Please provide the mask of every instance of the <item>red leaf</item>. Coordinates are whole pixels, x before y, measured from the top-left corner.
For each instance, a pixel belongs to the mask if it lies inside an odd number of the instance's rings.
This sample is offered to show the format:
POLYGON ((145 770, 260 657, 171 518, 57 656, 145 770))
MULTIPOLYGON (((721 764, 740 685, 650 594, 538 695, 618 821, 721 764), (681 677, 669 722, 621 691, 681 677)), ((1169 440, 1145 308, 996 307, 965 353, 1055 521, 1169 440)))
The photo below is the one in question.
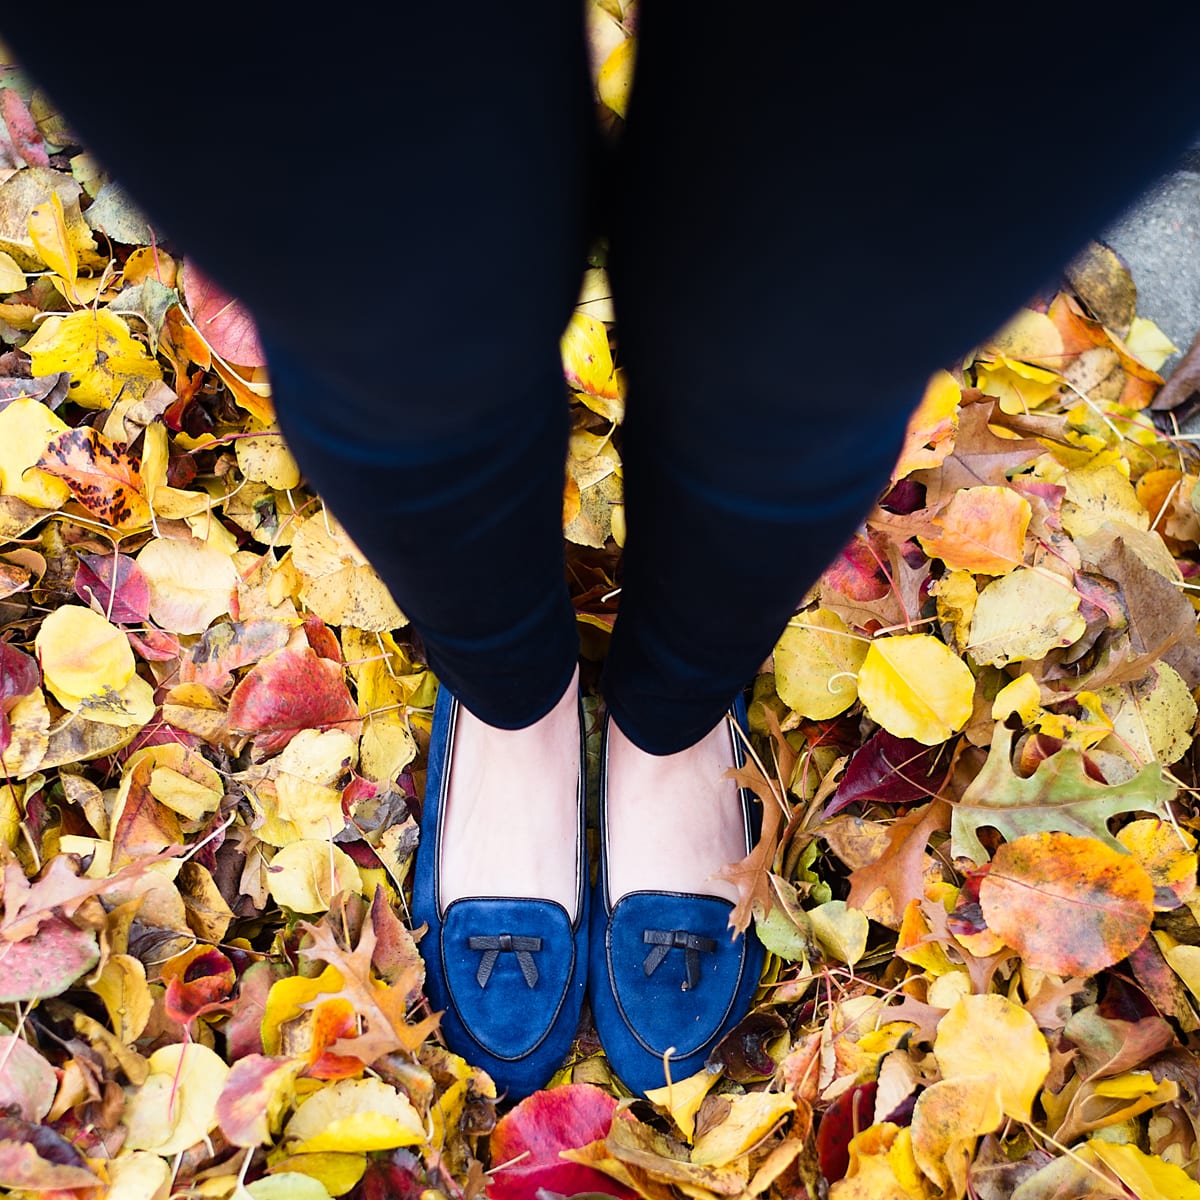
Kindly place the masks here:
POLYGON ((164 1006, 168 1015, 179 1024, 187 1026, 199 1016, 228 1008, 226 1001, 236 981, 236 973, 230 960, 217 949, 209 949, 192 960, 188 965, 183 977, 171 976, 164 998, 164 1006))
POLYGON ((205 275, 189 260, 184 271, 184 294, 194 322, 202 335, 216 353, 229 362, 243 366, 265 366, 266 360, 253 318, 245 307, 205 275))
POLYGON ((86 603, 95 603, 106 617, 115 624, 133 624, 145 622, 149 615, 149 589, 144 573, 133 559, 123 554, 105 555, 89 554, 81 557, 73 584, 76 595, 86 603))
POLYGON ((877 1085, 874 1080, 854 1087, 840 1096, 822 1117, 817 1131, 816 1144, 821 1171, 827 1181, 833 1183, 844 1178, 849 1165, 848 1144, 854 1136, 872 1124, 877 1085))
POLYGON ((30 656, 5 643, 0 643, 0 711, 9 712, 18 700, 33 693, 37 689, 40 679, 40 672, 36 661, 30 656))
POLYGON ((27 940, 15 942, 0 942, 0 1003, 41 999, 61 994, 78 979, 93 968, 100 957, 95 935, 84 931, 62 917, 52 916, 27 940))
POLYGON ((541 1189, 568 1197, 580 1192, 600 1192, 607 1195, 632 1198, 636 1195, 600 1172, 559 1158, 559 1151, 578 1148, 607 1137, 616 1107, 616 1099, 591 1084, 570 1084, 534 1093, 501 1118, 491 1136, 490 1144, 493 1175, 488 1193, 492 1200, 536 1200, 541 1189), (511 1167, 503 1165, 519 1158, 511 1167))
POLYGON ((42 1192, 98 1187, 101 1182, 88 1167, 83 1155, 54 1130, 10 1117, 1 1117, 0 1122, 0 1187, 42 1192))
POLYGON ((852 803, 871 801, 893 804, 907 804, 921 802, 935 795, 944 779, 949 765, 949 757, 941 746, 929 747, 911 739, 900 738, 882 729, 872 736, 852 758, 841 782, 831 798, 824 814, 827 819, 842 811, 852 803))
POLYGON ((345 684, 341 666, 327 659, 319 658, 308 646, 299 649, 289 647, 271 654, 256 665, 231 694, 228 718, 230 729, 254 736, 256 747, 264 756, 280 752, 299 730, 339 728, 357 737, 361 727, 357 708, 345 684))
POLYGON ((868 539, 857 533, 823 574, 822 581, 844 595, 859 601, 869 601, 881 599, 891 588, 881 566, 881 562, 886 561, 886 553, 874 550, 868 539))
POLYGON ((18 93, 11 88, 0 89, 0 114, 8 131, 13 147, 29 166, 49 167, 49 157, 42 137, 26 105, 18 93))
POLYGON ((304 622, 305 636, 314 652, 321 657, 338 663, 342 662, 341 649, 336 637, 320 618, 311 613, 305 615, 304 622))
POLYGON ((180 682, 200 682, 220 695, 233 684, 233 671, 260 660, 273 651, 280 650, 287 644, 291 630, 284 622, 273 620, 253 620, 248 622, 222 622, 208 629, 191 649, 180 665, 180 682))

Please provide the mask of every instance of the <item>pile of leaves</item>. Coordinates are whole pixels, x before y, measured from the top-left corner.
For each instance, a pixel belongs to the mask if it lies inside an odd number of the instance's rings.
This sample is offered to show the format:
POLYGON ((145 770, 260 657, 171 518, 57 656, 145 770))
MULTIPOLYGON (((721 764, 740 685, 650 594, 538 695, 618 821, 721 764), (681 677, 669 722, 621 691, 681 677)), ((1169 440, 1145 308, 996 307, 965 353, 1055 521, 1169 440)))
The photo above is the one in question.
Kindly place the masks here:
MULTIPOLYGON (((1200 653, 1193 596, 1200 567, 1197 461, 1184 439, 1162 435, 1150 417, 1169 343, 1135 312, 1134 284, 1111 252, 1096 246, 1002 332, 928 386, 888 492, 794 617, 753 689, 754 761, 740 777, 763 802, 762 841, 729 875, 740 890, 734 925, 754 924, 771 953, 755 1006, 699 1073, 636 1100, 623 1094, 586 1023, 554 1084, 506 1113, 489 1076, 440 1045, 406 905, 435 683, 388 592, 300 475, 274 427, 261 350, 245 311, 170 249, 75 141, 46 98, 8 69, 0 89, 0 742, 0 1187, 12 1195, 120 1198, 535 1196, 898 1198, 1198 1197, 1200 940, 1193 749, 1200 653)), ((623 388, 602 261, 595 260, 562 347, 574 421, 563 520, 585 660, 601 660, 619 600, 623 388)), ((619 125, 634 53, 629 6, 605 0, 590 15, 600 111, 619 125)))

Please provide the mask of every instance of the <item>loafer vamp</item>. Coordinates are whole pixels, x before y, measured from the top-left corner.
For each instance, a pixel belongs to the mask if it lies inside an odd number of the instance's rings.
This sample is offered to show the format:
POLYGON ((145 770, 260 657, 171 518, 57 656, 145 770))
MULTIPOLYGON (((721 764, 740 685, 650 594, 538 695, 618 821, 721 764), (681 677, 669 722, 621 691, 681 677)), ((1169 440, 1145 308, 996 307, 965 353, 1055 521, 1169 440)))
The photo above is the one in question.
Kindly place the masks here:
POLYGON ((681 1058, 703 1049, 719 1030, 733 1006, 745 966, 744 940, 732 941, 728 923, 731 905, 722 899, 676 893, 638 892, 626 895, 613 907, 606 934, 605 955, 609 986, 625 1026, 648 1052, 659 1057, 674 1046, 674 1057, 681 1058))
POLYGON ((514 1060, 532 1053, 548 1035, 568 995, 576 970, 576 941, 567 912, 555 902, 533 899, 467 898, 454 901, 444 912, 440 948, 444 976, 451 1001, 466 1028, 483 1049, 501 1060, 514 1060))

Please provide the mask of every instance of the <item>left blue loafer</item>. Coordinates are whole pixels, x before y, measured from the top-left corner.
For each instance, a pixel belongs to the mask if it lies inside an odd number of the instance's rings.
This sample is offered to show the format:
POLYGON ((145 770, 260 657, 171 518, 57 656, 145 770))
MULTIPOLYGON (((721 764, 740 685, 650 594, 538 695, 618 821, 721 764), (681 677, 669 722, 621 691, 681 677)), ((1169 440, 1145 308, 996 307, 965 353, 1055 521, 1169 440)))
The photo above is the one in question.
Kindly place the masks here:
POLYGON ((509 1098, 522 1098, 543 1086, 566 1059, 577 1030, 585 988, 588 953, 588 896, 584 828, 582 720, 579 787, 578 896, 574 923, 561 905, 547 899, 512 897, 466 897, 453 900, 442 910, 439 900, 441 818, 448 792, 459 703, 444 686, 437 696, 430 744, 426 791, 414 876, 413 921, 429 925, 419 945, 426 964, 426 993, 434 1010, 442 1010, 441 1031, 449 1048, 486 1071, 509 1098))
MULTIPOLYGON (((728 926, 732 905, 722 897, 650 890, 630 892, 612 903, 608 884, 606 823, 607 725, 600 774, 600 869, 592 911, 590 982, 591 1007, 601 1043, 614 1072, 631 1091, 642 1093, 666 1083, 666 1069, 676 1081, 698 1071, 721 1038, 747 1013, 762 970, 765 952, 752 927, 734 941, 728 926)), ((754 835, 749 792, 740 791, 747 852, 752 848, 754 835)), ((738 767, 745 762, 740 741, 733 737, 733 756, 738 767)), ((739 699, 732 711, 744 728, 744 709, 739 699)))

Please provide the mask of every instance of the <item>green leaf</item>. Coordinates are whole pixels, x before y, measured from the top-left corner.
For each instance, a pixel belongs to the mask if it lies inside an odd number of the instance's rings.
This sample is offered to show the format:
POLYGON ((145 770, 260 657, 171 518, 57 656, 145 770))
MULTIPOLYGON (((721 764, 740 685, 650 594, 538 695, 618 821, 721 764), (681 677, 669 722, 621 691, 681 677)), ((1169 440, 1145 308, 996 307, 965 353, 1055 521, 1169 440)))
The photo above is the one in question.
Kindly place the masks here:
POLYGON ((1030 778, 1016 776, 1011 764, 1013 731, 998 723, 985 765, 953 808, 951 827, 951 855, 984 864, 989 858, 976 833, 981 826, 993 826, 1009 840, 1031 833, 1061 832, 1094 837, 1120 852, 1126 850, 1107 829, 1107 821, 1116 814, 1133 811, 1151 813, 1167 819, 1167 805, 1176 792, 1157 763, 1149 764, 1119 786, 1100 783, 1086 775, 1080 750, 1069 745, 1041 762, 1030 778))

